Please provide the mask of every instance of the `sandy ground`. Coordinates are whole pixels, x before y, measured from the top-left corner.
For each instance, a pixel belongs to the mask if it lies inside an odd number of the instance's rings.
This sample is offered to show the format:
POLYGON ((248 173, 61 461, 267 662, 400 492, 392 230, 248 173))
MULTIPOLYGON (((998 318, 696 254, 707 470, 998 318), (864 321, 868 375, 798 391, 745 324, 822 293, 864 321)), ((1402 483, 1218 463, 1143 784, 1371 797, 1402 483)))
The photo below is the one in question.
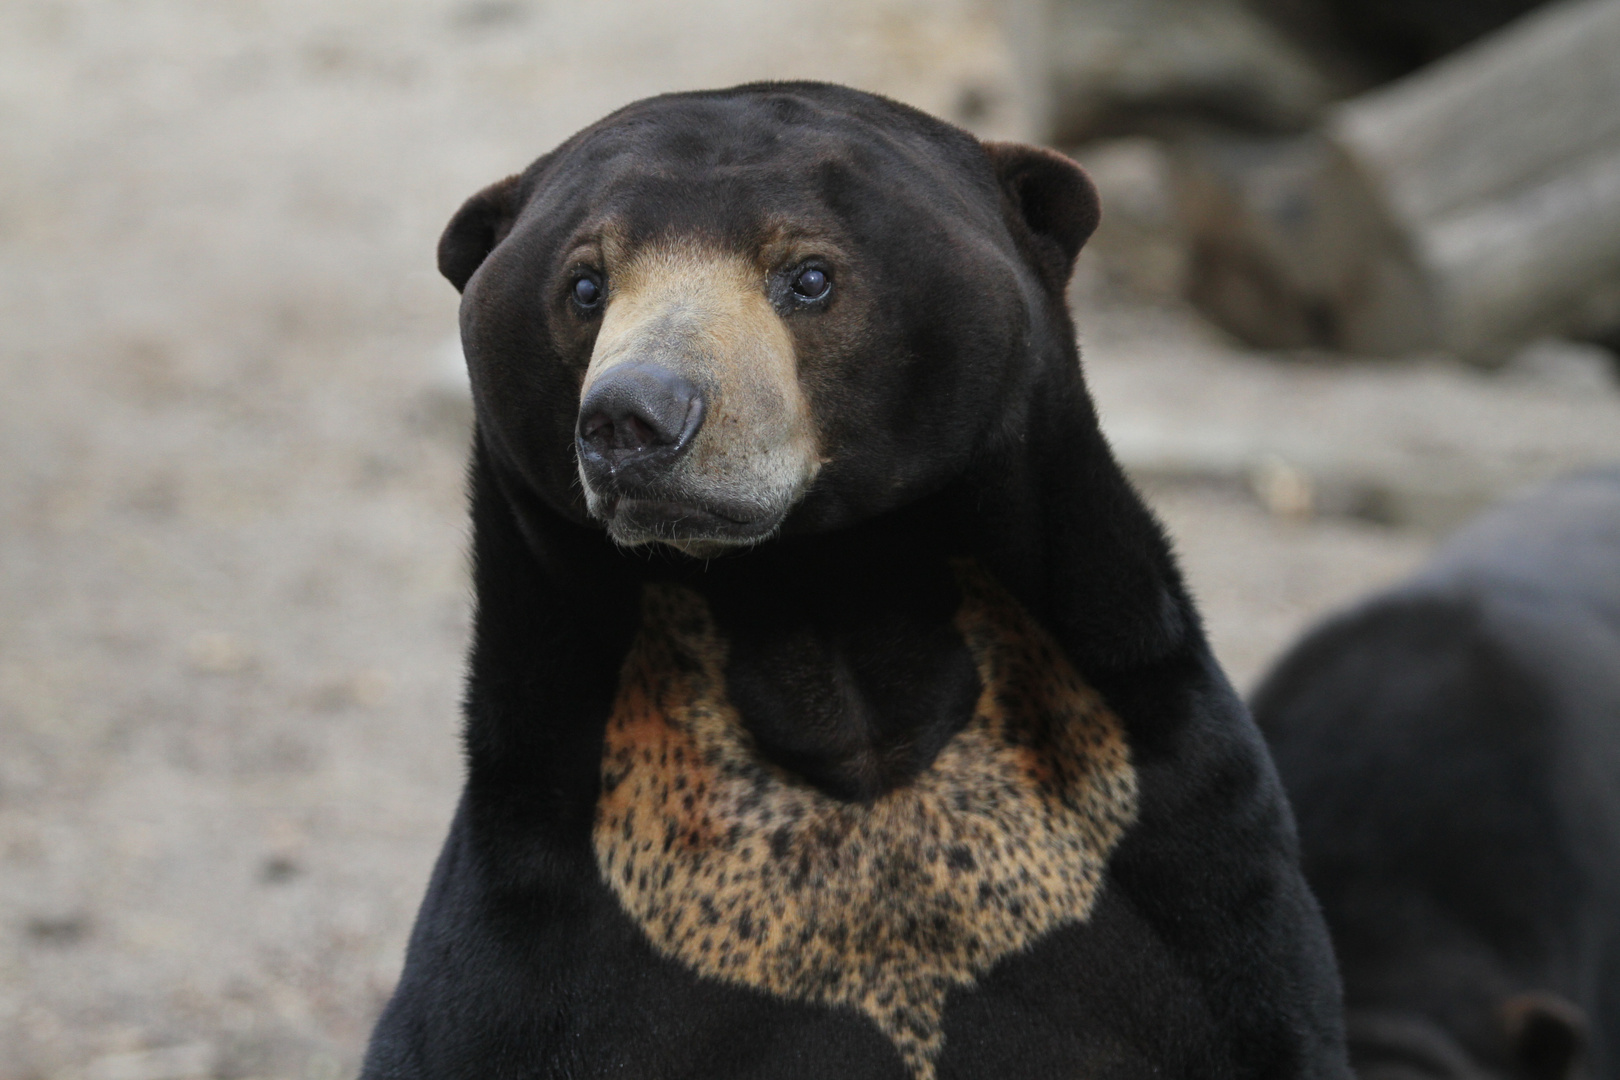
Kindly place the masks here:
MULTIPOLYGON (((435 234, 461 199, 614 106, 650 92, 767 76, 815 75, 885 91, 1002 136, 1022 131, 1016 54, 990 14, 975 5, 822 0, 812 21, 765 3, 565 4, 538 0, 154 1, 16 0, 0 13, 0 1079, 179 1080, 190 1077, 334 1078, 353 1073, 369 1025, 397 975, 404 938, 459 786, 456 701, 467 608, 460 478, 466 430, 452 370, 455 293, 432 270, 435 234)), ((1604 386, 1486 380, 1443 363, 1383 368, 1245 356, 1175 311, 1124 309, 1091 288, 1082 325, 1104 420, 1174 533, 1222 656, 1244 686, 1309 619, 1411 568, 1440 526, 1418 512, 1365 513, 1368 490, 1429 505, 1401 476, 1469 474, 1475 501, 1587 458, 1619 457, 1620 395, 1604 386)))

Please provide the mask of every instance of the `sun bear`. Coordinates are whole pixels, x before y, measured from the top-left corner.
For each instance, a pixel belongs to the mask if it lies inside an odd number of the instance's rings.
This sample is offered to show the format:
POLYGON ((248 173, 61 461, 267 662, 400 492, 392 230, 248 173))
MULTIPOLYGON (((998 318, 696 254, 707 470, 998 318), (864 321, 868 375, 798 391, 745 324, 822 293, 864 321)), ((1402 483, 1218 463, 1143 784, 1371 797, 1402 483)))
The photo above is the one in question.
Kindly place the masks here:
POLYGON ((775 83, 652 98, 619 110, 465 203, 441 237, 438 265, 457 289, 476 414, 470 480, 475 617, 465 698, 466 787, 412 936, 402 979, 373 1035, 366 1078, 563 1078, 1346 1077, 1335 968, 1321 919, 1298 868, 1291 815, 1258 732, 1212 656, 1161 530, 1112 457, 1084 385, 1064 292, 1075 258, 1100 216, 1095 188, 1069 159, 1035 147, 989 142, 882 97, 820 83, 775 83))
POLYGON ((1567 1080, 1620 1077, 1620 470, 1607 469, 1566 478, 1487 513, 1458 533, 1416 577, 1322 624, 1286 655, 1256 693, 1255 709, 1298 811, 1306 874, 1323 904, 1343 968, 1351 1057, 1362 1077, 1445 1076, 1567 1080))

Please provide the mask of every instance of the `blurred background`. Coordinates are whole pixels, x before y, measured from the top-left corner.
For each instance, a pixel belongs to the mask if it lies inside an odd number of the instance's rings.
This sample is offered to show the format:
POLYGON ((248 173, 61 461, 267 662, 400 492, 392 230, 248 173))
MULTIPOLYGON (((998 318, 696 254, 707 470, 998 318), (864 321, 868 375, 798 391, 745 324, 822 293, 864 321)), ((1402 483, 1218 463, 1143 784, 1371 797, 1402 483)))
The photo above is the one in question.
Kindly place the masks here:
POLYGON ((555 0, 9 0, 0 6, 0 1080, 334 1079, 354 1073, 369 1026, 397 976, 405 937, 460 785, 457 697, 467 616, 461 472, 469 419, 451 288, 433 270, 436 234, 461 200, 620 104, 657 92, 787 76, 829 79, 892 95, 991 137, 1045 141, 1087 164, 1103 193, 1104 225, 1081 257, 1073 292, 1088 374, 1113 446, 1170 527, 1224 663, 1242 690, 1311 619, 1410 570, 1442 534, 1481 507, 1540 479, 1620 454, 1620 4, 1337 0, 691 0, 678 4, 555 0))

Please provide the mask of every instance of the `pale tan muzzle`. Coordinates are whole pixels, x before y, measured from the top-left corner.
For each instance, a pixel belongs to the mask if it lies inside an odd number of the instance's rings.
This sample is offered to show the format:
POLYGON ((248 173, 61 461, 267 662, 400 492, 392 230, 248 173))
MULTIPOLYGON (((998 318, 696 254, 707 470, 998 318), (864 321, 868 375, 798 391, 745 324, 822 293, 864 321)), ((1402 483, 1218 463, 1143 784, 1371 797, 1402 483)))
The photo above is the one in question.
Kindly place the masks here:
POLYGON ((581 400, 623 364, 656 365, 695 385, 702 393, 702 426, 667 468, 641 469, 634 485, 621 484, 581 459, 580 473, 590 513, 605 522, 612 537, 624 545, 662 542, 693 554, 710 555, 729 547, 754 543, 769 536, 810 485, 822 461, 810 406, 800 385, 793 339, 767 295, 767 273, 739 255, 690 245, 667 245, 639 251, 621 267, 609 267, 608 302, 581 390, 581 400))

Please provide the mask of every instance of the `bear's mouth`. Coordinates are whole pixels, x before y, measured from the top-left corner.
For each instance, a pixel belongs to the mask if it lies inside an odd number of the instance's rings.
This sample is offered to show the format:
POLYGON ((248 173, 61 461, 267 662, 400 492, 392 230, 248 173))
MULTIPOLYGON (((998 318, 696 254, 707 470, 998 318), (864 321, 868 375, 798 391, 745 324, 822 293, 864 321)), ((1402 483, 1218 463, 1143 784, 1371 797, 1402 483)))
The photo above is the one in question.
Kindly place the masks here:
POLYGON ((779 527, 784 515, 780 513, 760 513, 759 508, 692 502, 664 497, 602 493, 589 501, 591 514, 604 522, 610 535, 616 542, 628 546, 662 543, 695 557, 708 558, 736 548, 751 546, 769 538, 779 527))

